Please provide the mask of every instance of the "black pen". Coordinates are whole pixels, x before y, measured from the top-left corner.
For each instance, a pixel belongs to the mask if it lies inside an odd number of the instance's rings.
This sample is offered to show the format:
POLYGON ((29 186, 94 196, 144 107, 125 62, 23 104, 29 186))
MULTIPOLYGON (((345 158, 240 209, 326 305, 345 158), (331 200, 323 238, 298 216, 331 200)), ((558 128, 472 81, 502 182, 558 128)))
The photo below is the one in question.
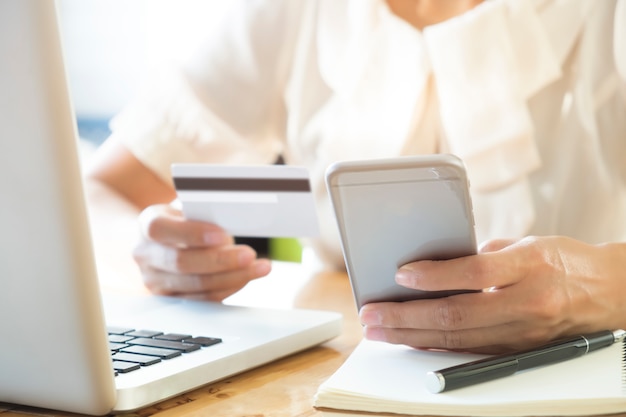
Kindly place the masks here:
POLYGON ((626 335, 626 330, 607 330, 586 335, 577 336, 564 340, 560 340, 532 349, 509 354, 495 356, 427 373, 426 384, 429 391, 437 393, 476 384, 498 378, 511 375, 519 371, 560 362, 578 357, 598 349, 609 346, 618 341, 623 340, 626 335))

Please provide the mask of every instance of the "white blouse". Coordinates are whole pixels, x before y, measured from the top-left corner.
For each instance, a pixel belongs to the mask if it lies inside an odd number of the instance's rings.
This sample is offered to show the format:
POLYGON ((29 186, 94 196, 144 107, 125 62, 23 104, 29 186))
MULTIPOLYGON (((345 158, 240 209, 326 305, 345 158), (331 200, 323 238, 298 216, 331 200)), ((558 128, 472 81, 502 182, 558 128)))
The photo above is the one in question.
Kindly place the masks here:
POLYGON ((568 235, 591 243, 626 240, 626 0, 489 0, 459 17, 419 31, 391 13, 384 0, 251 0, 234 2, 232 12, 219 28, 212 28, 197 55, 181 70, 168 70, 148 83, 144 93, 112 121, 113 135, 121 140, 139 159, 169 183, 172 162, 200 162, 242 164, 268 164, 282 154, 287 163, 308 166, 317 201, 322 235, 313 243, 322 259, 341 268, 343 264, 336 227, 324 183, 324 171, 332 161, 450 151, 464 159, 470 177, 478 240, 551 234, 568 235))

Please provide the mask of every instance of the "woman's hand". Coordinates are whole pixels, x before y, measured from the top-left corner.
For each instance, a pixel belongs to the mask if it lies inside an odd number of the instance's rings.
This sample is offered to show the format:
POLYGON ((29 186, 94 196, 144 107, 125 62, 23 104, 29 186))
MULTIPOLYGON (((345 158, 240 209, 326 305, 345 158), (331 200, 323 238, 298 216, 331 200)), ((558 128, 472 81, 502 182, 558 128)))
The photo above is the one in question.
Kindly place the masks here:
POLYGON ((419 300, 400 303, 379 303, 366 305, 359 311, 366 338, 413 346, 417 348, 436 348, 487 353, 495 353, 531 347, 559 337, 600 330, 626 328, 626 244, 589 245, 567 237, 530 237, 517 241, 491 241, 484 244, 478 255, 443 261, 424 261, 411 263, 400 268, 395 279, 400 285, 421 290, 437 290, 470 289, 483 291, 430 300, 419 300))
POLYGON ((258 259, 254 250, 248 246, 234 244, 234 239, 218 226, 212 224, 187 220, 169 204, 177 195, 171 183, 165 181, 133 155, 119 140, 111 137, 99 148, 88 170, 89 198, 93 222, 104 225, 110 223, 112 219, 124 219, 135 224, 138 213, 141 232, 140 242, 133 251, 133 256, 141 271, 144 283, 154 293, 181 296, 220 301, 242 288, 251 280, 268 274, 271 268, 270 260, 258 259))
POLYGON ((268 259, 257 259, 257 254, 251 247, 244 245, 234 245, 234 239, 218 226, 208 223, 186 220, 179 211, 166 204, 151 205, 142 211, 139 218, 143 238, 134 251, 134 258, 140 268, 145 285, 153 292, 158 294, 175 295, 218 301, 222 300, 245 286, 250 280, 267 275, 272 267, 268 259))

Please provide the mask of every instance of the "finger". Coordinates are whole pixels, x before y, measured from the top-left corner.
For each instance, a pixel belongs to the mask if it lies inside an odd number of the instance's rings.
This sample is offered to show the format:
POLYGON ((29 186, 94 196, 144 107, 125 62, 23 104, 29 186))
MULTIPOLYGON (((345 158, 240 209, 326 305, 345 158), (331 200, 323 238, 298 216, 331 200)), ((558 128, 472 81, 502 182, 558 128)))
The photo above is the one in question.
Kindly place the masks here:
POLYGON ((421 348, 470 349, 488 346, 498 346, 521 347, 548 340, 559 334, 562 323, 548 319, 544 320, 545 312, 542 307, 530 302, 513 302, 519 299, 519 294, 511 287, 487 293, 464 294, 435 300, 421 300, 398 303, 374 303, 365 305, 360 312, 360 319, 370 337, 392 343, 402 343, 421 348))
POLYGON ((481 329, 472 329, 457 331, 445 331, 425 330, 417 331, 406 329, 393 329, 365 327, 364 332, 364 337, 370 340, 383 341, 388 343, 405 345, 420 349, 432 349, 491 354, 503 353, 536 346, 534 342, 521 343, 518 337, 519 331, 515 325, 481 329))
POLYGON ((251 280, 267 275, 271 269, 271 262, 265 258, 254 262, 246 268, 215 274, 177 274, 155 269, 148 269, 144 271, 144 281, 147 287, 153 292, 159 294, 174 295, 219 301, 241 289, 251 280))
POLYGON ((503 250, 441 261, 420 261, 407 264, 398 269, 395 276, 396 283, 405 287, 428 291, 468 289, 466 290, 481 290, 489 288, 499 288, 514 284, 525 276, 528 266, 522 251, 514 253, 508 247, 503 250))
POLYGON ((161 245, 153 242, 147 242, 135 250, 135 258, 139 264, 146 264, 154 269, 176 274, 214 274, 248 267, 256 258, 256 252, 250 247, 246 245, 236 245, 220 246, 216 248, 179 248, 161 245))
POLYGON ((492 240, 488 240, 484 242, 479 246, 478 253, 485 253, 498 251, 503 249, 515 243, 515 239, 494 239, 492 240))
POLYGON ((364 327, 364 336, 371 340, 376 340, 396 344, 403 344, 422 349, 440 349, 486 353, 496 353, 531 348, 552 341, 564 335, 556 329, 551 330, 543 329, 538 329, 530 323, 522 320, 508 323, 503 323, 492 326, 468 329, 449 330, 391 328, 368 326, 364 327))
POLYGON ((167 245, 181 247, 196 247, 224 245, 233 243, 233 238, 221 228, 217 225, 209 223, 189 220, 185 219, 180 211, 168 205, 154 205, 143 210, 139 217, 142 234, 148 239, 160 242, 167 245))
POLYGON ((359 316, 362 324, 368 326, 391 328, 400 328, 430 330, 450 330, 450 331, 492 326, 516 321, 519 314, 515 306, 510 303, 509 297, 504 290, 496 292, 465 294, 435 299, 409 301, 398 303, 386 302, 366 304, 360 309, 359 316), (499 314, 493 314, 495 310, 499 314))
POLYGON ((235 288, 231 290, 226 290, 218 292, 195 293, 183 294, 179 294, 176 296, 190 300, 198 301, 202 301, 221 302, 225 299, 232 295, 243 288, 243 286, 240 288, 235 288))

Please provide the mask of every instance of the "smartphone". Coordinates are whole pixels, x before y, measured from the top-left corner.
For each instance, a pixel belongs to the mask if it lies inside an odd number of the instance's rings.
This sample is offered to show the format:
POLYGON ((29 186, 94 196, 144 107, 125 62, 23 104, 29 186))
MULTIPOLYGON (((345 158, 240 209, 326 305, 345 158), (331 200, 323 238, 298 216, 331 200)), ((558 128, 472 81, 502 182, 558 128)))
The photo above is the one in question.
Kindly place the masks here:
POLYGON ((326 183, 338 225, 344 258, 355 299, 358 308, 368 303, 390 301, 400 302, 414 299, 443 297, 468 291, 461 289, 453 291, 420 291, 403 287, 395 283, 394 277, 398 268, 404 264, 419 260, 443 260, 475 254, 477 249, 474 227, 473 213, 467 177, 463 163, 458 157, 447 154, 437 154, 368 160, 335 162, 326 170, 326 183))

